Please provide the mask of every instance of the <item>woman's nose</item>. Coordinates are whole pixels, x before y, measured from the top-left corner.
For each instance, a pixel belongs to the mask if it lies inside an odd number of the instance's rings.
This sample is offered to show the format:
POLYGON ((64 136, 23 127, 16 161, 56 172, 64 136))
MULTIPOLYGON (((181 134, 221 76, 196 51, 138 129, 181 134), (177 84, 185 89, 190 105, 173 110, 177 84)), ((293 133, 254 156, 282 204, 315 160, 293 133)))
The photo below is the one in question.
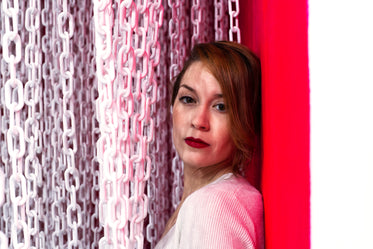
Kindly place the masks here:
POLYGON ((198 108, 197 107, 193 116, 192 123, 192 125, 193 127, 200 130, 207 131, 210 129, 210 125, 209 114, 207 108, 201 107, 198 108))

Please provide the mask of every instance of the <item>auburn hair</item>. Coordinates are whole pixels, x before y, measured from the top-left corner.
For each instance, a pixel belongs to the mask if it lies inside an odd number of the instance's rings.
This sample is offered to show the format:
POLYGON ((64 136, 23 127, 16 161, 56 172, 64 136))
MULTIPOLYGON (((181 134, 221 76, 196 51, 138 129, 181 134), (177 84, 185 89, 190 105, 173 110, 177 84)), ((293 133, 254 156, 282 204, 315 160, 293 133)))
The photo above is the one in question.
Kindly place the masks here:
POLYGON ((219 83, 222 90, 224 100, 226 104, 229 117, 230 129, 230 133, 233 141, 236 147, 236 151, 232 162, 235 172, 241 173, 252 158, 255 151, 258 151, 261 126, 261 68, 259 59, 254 53, 244 46, 235 42, 219 41, 220 42, 204 43, 198 44, 194 46, 188 59, 185 63, 183 68, 176 78, 172 92, 171 104, 173 105, 179 90, 181 81, 185 73, 192 63, 199 61, 202 62, 219 83))

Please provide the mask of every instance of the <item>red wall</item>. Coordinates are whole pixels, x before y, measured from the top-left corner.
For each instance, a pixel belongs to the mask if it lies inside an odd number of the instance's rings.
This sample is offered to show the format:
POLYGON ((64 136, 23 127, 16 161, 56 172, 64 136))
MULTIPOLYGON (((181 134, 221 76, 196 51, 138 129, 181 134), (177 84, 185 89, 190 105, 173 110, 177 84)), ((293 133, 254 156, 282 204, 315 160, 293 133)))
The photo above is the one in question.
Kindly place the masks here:
POLYGON ((242 42, 257 53, 261 59, 262 67, 263 128, 262 189, 264 201, 265 215, 266 249, 310 249, 310 184, 309 161, 309 85, 308 62, 308 19, 307 0, 247 0, 240 2, 240 18, 239 22, 242 42))

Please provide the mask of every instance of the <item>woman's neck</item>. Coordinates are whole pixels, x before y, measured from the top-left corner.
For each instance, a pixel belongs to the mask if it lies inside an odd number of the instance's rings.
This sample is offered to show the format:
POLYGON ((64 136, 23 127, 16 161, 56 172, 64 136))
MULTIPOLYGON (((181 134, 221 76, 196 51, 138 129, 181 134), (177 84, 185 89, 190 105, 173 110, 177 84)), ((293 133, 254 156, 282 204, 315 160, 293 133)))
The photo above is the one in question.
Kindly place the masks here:
POLYGON ((197 168, 186 165, 184 165, 184 186, 182 200, 183 200, 195 191, 210 183, 214 181, 223 175, 227 173, 233 172, 233 167, 227 165, 227 164, 220 165, 222 166, 214 165, 215 166, 197 168))
POLYGON ((208 184, 214 181, 223 175, 227 173, 233 172, 233 167, 227 163, 223 163, 219 165, 215 165, 208 167, 197 168, 184 164, 184 186, 182 198, 178 206, 173 214, 170 218, 166 225, 165 230, 162 237, 168 232, 175 223, 180 209, 183 203, 188 196, 195 191, 208 184))

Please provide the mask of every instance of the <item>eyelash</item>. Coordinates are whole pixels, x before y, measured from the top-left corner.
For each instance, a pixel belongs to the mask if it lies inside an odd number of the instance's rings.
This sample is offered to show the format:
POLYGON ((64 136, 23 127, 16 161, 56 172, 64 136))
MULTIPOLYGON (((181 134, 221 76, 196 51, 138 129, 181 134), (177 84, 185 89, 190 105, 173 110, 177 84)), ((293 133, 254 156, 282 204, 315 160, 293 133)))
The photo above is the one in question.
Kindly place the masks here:
POLYGON ((188 104, 196 102, 195 101, 192 97, 188 96, 183 96, 178 99, 184 104, 188 104))
POLYGON ((227 108, 226 109, 226 105, 222 103, 217 103, 219 104, 214 105, 215 109, 216 109, 220 112, 225 112, 227 108), (224 109, 220 109, 216 108, 219 106, 224 106, 222 108, 224 109))
MULTIPOLYGON (((192 104, 196 102, 193 97, 187 96, 183 96, 179 98, 179 101, 183 103, 184 104, 192 104)), ((223 103, 219 103, 213 106, 217 111, 222 112, 226 112, 227 108, 225 104, 223 103)))

